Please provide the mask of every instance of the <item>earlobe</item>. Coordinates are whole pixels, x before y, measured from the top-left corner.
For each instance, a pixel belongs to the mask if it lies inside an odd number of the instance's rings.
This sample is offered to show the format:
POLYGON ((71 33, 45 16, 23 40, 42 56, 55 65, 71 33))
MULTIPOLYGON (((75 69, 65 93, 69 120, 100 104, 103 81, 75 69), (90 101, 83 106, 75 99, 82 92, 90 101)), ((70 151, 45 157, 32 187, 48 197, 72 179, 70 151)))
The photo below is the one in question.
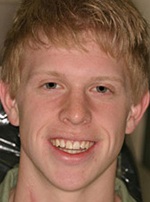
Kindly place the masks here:
POLYGON ((150 92, 148 91, 147 91, 142 98, 138 104, 134 105, 131 106, 131 109, 128 116, 127 121, 126 130, 126 134, 128 134, 132 133, 140 121, 144 114, 144 113, 149 105, 150 101, 150 92))
POLYGON ((15 126, 18 126, 19 124, 18 108, 16 102, 16 100, 11 98, 9 91, 9 86, 1 81, 0 84, 0 100, 7 115, 10 123, 15 126))

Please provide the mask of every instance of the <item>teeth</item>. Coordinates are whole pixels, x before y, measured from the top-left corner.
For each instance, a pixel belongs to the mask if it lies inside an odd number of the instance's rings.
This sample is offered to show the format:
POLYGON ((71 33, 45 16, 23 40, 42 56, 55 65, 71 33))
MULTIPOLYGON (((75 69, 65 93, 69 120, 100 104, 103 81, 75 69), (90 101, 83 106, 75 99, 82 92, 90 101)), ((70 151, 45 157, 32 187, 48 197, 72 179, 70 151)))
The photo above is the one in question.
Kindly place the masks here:
POLYGON ((81 149, 84 149, 85 147, 85 141, 82 141, 80 145, 81 149))
POLYGON ((55 143, 56 147, 59 147, 60 146, 60 142, 57 138, 56 141, 56 145, 55 143))
POLYGON ((65 146, 65 141, 63 140, 60 141, 60 146, 61 148, 65 148, 66 144, 65 146))
POLYGON ((73 149, 73 145, 71 141, 67 141, 66 144, 66 149, 73 149))
POLYGON ((52 139, 51 141, 52 145, 56 147, 61 150, 70 154, 74 154, 83 152, 87 150, 94 145, 94 142, 87 141, 83 141, 79 142, 80 141, 74 141, 59 139, 52 139))
POLYGON ((73 144, 73 149, 77 150, 80 149, 80 143, 77 141, 76 140, 73 144))

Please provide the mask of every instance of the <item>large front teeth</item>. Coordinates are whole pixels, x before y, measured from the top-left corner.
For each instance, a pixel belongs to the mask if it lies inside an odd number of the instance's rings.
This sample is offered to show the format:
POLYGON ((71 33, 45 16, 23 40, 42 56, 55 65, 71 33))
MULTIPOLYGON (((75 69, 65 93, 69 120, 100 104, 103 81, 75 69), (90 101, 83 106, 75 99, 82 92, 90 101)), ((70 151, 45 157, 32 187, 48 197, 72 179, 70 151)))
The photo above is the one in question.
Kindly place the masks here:
POLYGON ((59 139, 54 139, 52 140, 51 141, 52 145, 66 152, 71 153, 78 153, 83 152, 87 150, 94 145, 94 142, 86 141, 74 141, 59 139))

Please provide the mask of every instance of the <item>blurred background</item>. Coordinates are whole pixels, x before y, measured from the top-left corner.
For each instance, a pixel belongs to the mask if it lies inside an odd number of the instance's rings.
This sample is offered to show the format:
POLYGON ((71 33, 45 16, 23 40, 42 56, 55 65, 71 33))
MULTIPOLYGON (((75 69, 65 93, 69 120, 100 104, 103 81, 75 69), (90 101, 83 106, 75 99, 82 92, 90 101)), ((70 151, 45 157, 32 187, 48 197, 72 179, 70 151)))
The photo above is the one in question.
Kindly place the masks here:
MULTIPOLYGON (((140 124, 136 130, 133 135, 131 135, 127 136, 127 141, 135 157, 138 166, 143 194, 144 202, 150 202, 150 106, 146 114, 142 119, 140 124)), ((1 50, 6 33, 10 26, 12 22, 13 16, 16 10, 19 5, 20 0, 0 0, 0 50, 1 50)), ((132 0, 139 9, 150 25, 150 0, 132 0)), ((0 53, 0 65, 1 63, 1 51, 0 53)))

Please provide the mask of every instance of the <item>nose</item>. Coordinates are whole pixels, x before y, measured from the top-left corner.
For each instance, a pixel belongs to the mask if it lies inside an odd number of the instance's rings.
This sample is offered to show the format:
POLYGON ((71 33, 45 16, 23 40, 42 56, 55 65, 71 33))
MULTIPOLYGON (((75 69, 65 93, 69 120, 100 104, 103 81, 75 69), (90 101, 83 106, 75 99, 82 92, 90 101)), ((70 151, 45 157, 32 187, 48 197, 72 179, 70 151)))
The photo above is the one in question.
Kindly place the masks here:
POLYGON ((85 93, 70 93, 66 98, 64 101, 64 105, 63 103, 59 116, 60 120, 66 124, 78 125, 82 124, 81 125, 90 123, 92 115, 91 117, 91 115, 90 106, 89 108, 88 100, 84 94, 85 93))

